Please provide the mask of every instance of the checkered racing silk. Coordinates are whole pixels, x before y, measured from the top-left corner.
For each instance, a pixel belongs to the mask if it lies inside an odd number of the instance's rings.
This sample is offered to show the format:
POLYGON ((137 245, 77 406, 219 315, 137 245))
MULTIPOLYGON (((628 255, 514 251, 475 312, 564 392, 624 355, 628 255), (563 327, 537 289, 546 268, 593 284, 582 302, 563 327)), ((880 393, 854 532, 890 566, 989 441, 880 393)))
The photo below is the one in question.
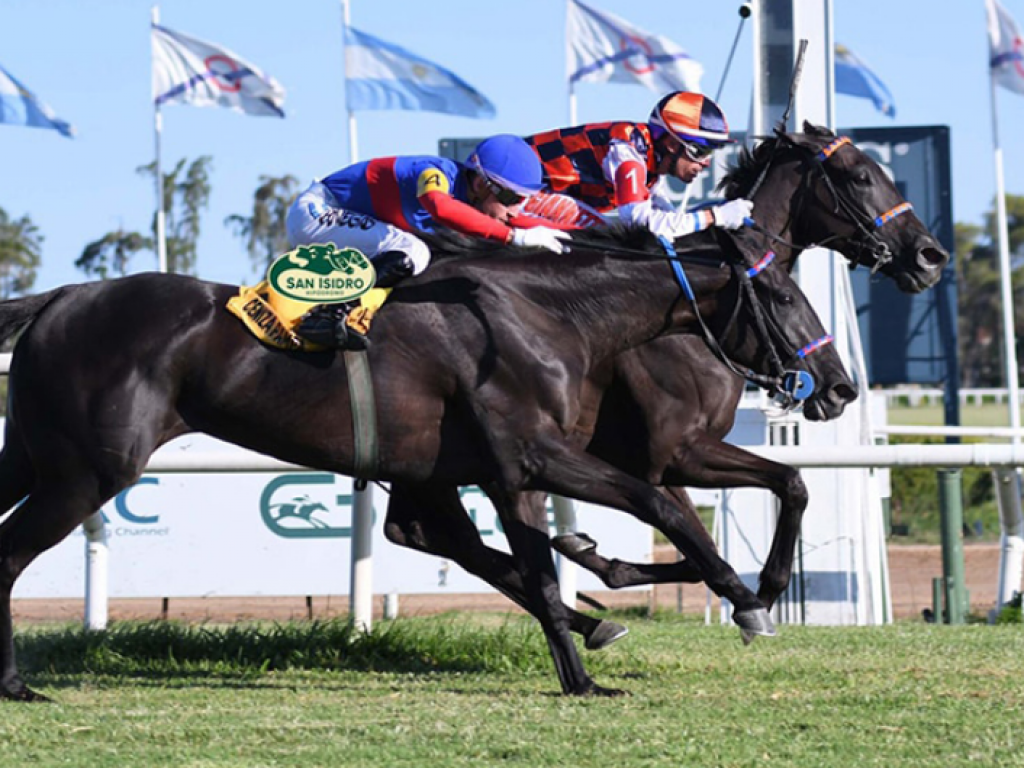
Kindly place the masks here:
POLYGON ((659 178, 654 173, 656 165, 650 131, 646 123, 610 122, 562 128, 524 137, 537 153, 543 165, 545 181, 551 192, 561 193, 581 201, 598 211, 605 212, 616 208, 614 184, 606 178, 602 166, 612 141, 622 141, 631 144, 645 161, 648 173, 646 186, 649 190, 659 178))

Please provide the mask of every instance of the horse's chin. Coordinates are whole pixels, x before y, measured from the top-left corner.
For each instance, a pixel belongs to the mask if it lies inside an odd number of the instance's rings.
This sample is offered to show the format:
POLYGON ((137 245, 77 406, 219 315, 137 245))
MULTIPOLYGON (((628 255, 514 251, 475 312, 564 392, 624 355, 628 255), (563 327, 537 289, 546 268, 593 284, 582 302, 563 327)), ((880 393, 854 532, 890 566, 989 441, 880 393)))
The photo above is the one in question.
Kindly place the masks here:
POLYGON ((838 418, 843 414, 846 404, 846 400, 838 401, 829 401, 815 398, 805 403, 803 407, 803 414, 806 419, 813 422, 819 422, 830 421, 838 418))

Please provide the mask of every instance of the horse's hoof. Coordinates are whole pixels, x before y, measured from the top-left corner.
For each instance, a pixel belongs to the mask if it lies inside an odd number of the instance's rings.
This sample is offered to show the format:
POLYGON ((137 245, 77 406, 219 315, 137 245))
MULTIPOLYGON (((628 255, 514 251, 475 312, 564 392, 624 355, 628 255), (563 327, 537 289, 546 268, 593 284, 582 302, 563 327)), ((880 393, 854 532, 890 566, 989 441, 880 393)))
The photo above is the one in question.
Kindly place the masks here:
POLYGON ((629 631, 627 627, 608 620, 602 620, 590 635, 585 638, 585 647, 589 650, 599 650, 607 647, 618 640, 627 635, 629 631))
POLYGON ((42 694, 36 692, 23 684, 11 687, 5 686, 0 689, 0 699, 14 701, 29 703, 52 703, 52 699, 42 694))
POLYGON ((556 551, 568 557, 581 554, 595 550, 597 546, 597 542, 585 533, 576 532, 555 536, 552 540, 552 545, 556 551))
POLYGON ((572 692, 572 695, 591 697, 619 697, 628 695, 627 691, 620 689, 602 687, 591 681, 588 685, 572 692))
POLYGON ((744 645, 748 645, 759 635, 772 637, 777 635, 775 627, 768 612, 764 607, 750 610, 733 612, 733 621, 740 627, 741 635, 744 645))

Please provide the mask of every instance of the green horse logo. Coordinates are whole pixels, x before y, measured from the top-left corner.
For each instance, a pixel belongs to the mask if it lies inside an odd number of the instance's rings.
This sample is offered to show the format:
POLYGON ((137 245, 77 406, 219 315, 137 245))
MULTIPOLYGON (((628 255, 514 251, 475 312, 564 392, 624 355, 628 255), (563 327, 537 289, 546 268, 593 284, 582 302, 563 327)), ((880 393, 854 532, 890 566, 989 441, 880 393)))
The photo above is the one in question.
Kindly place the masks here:
POLYGON ((333 243, 300 246, 284 254, 274 261, 267 273, 267 280, 274 291, 288 298, 311 303, 340 303, 359 298, 375 285, 376 273, 372 263, 364 254, 353 248, 338 249, 333 243))

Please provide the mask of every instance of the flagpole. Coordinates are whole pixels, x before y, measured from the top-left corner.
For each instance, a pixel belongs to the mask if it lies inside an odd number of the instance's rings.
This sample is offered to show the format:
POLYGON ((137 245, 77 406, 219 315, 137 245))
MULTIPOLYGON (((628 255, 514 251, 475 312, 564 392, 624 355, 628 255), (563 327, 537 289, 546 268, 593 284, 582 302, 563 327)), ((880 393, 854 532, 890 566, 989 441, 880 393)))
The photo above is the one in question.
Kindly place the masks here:
MULTIPOLYGON (((1013 433, 1012 442, 1016 445, 1020 444, 1019 431, 1021 427, 1018 366, 1016 353, 1012 282, 1010 267, 1003 156, 999 138, 996 84, 994 70, 990 67, 990 91, 996 189, 996 223, 1001 293, 1005 374, 1008 393, 1010 424, 1013 433)), ((1019 499, 1020 495, 1019 473, 1014 477, 1006 479, 1016 482, 1016 489, 1012 495, 1015 503, 1000 504, 1001 542, 999 577, 996 600, 999 607, 1009 602, 1020 588, 1024 556, 1024 521, 1021 516, 1019 499)))
MULTIPOLYGON (((346 107, 348 122, 349 160, 350 164, 357 162, 358 157, 357 144, 357 129, 355 113, 349 108, 346 98, 346 107)), ((343 31, 343 50, 347 45, 344 38, 350 23, 350 12, 348 0, 341 0, 344 30, 343 31)), ((345 76, 347 82, 347 70, 345 76)))
MULTIPOLYGON (((577 105, 576 96, 571 74, 566 66, 568 85, 568 126, 575 126, 577 122, 577 105)), ((571 12, 571 4, 574 0, 567 0, 566 5, 566 47, 565 51, 567 63, 568 63, 570 48, 568 24, 571 12)))
MULTIPOLYGON (((165 230, 164 192, 161 162, 161 149, 162 115, 154 93, 154 131, 155 159, 156 215, 155 237, 159 272, 164 273, 168 271, 165 230)), ((155 4, 151 10, 151 17, 152 25, 157 25, 159 21, 159 7, 155 4)), ((151 51, 152 49, 152 29, 151 31, 151 51)), ((151 67, 155 67, 155 62, 151 62, 151 67)), ((151 57, 155 54, 151 53, 151 57)))

